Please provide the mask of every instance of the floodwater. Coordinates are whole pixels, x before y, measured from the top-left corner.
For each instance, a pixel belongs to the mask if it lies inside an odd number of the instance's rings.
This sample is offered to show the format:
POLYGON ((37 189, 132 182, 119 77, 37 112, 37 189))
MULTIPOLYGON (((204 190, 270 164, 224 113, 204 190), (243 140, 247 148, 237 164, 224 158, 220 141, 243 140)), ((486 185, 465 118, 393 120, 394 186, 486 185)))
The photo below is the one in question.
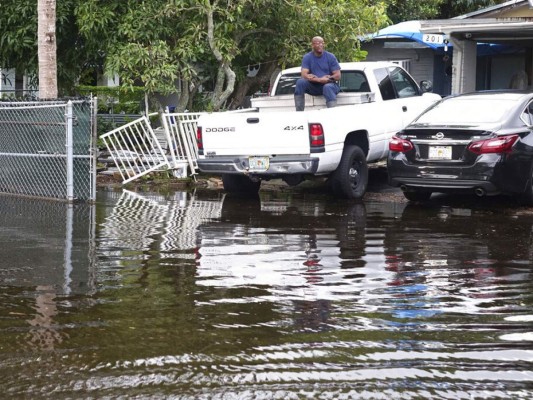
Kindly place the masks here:
POLYGON ((369 199, 362 203, 341 202, 322 193, 304 192, 262 193, 258 199, 238 199, 217 191, 154 193, 100 191, 96 206, 73 205, 11 197, 0 197, 0 398, 274 399, 529 399, 533 397, 533 215, 511 204, 499 204, 472 199, 452 205, 436 201, 429 206, 369 199))

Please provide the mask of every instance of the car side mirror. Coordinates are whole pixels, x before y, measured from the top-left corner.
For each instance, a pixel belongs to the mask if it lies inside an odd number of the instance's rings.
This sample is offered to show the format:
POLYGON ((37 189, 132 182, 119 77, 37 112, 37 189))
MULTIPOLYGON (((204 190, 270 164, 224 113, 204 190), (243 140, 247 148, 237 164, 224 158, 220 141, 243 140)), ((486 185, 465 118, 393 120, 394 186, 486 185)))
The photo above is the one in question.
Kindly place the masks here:
POLYGON ((427 80, 423 80, 420 82, 420 86, 422 93, 431 92, 433 91, 433 85, 431 81, 427 80))

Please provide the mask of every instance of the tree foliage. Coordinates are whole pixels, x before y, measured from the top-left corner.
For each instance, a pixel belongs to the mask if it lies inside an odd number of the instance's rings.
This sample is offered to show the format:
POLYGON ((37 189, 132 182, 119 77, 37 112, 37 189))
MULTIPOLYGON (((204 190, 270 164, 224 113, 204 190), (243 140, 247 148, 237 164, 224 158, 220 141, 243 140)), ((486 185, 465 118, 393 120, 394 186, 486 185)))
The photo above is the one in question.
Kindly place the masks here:
POLYGON ((178 108, 191 108, 192 98, 201 85, 210 89, 209 107, 216 110, 228 105, 228 100, 235 93, 242 94, 254 89, 245 73, 247 65, 259 65, 263 79, 267 79, 278 65, 297 65, 309 45, 310 38, 317 34, 332 38, 331 47, 344 61, 360 58, 358 51, 358 35, 380 28, 386 21, 383 3, 372 4, 365 0, 300 0, 154 0, 142 2, 142 7, 137 1, 107 2, 88 0, 76 8, 81 33, 88 42, 95 34, 105 50, 105 68, 110 73, 118 73, 124 86, 144 85, 149 92, 171 93, 179 82, 182 89, 178 108), (248 90, 235 90, 240 85, 248 90))
MULTIPOLYGON (((476 6, 482 2, 433 0, 426 1, 374 0, 62 0, 57 2, 57 39, 58 79, 64 95, 88 69, 96 69, 119 75, 124 90, 140 86, 148 93, 171 93, 180 88, 178 109, 237 107, 245 95, 256 91, 267 83, 276 68, 299 65, 303 54, 309 50, 311 38, 316 35, 324 37, 328 50, 334 52, 342 62, 364 58, 359 46, 359 36, 376 31, 391 22, 386 13, 393 19, 415 19, 441 15, 453 3, 453 10, 458 10, 459 4, 469 7, 476 6), (247 71, 251 65, 259 69, 256 76, 248 76, 247 71)), ((37 51, 36 38, 37 14, 35 0, 2 0, 2 12, 0 16, 0 65, 31 73, 37 70, 37 51)))
POLYGON ((387 13, 393 24, 409 20, 442 19, 448 19, 456 16, 475 11, 497 4, 502 3, 507 0, 427 0, 423 1, 417 0, 391 0, 387 9, 387 13))
MULTIPOLYGON (((386 23, 385 7, 382 2, 362 0, 146 0, 63 0, 57 4, 57 39, 59 80, 63 88, 71 87, 84 69, 101 67, 110 74, 118 73, 124 88, 143 86, 148 93, 170 93, 181 87, 180 108, 190 108, 200 87, 208 88, 210 95, 205 99, 214 110, 229 104, 230 97, 236 93, 241 96, 260 86, 278 66, 298 65, 304 52, 308 51, 310 38, 317 34, 325 37, 331 50, 343 61, 361 58, 357 36, 382 27, 386 23), (251 80, 246 73, 248 65, 258 65, 261 73, 251 80)), ((36 49, 36 9, 34 0, 3 0, 0 22, 0 64, 30 73, 37 70, 36 49)))
POLYGON ((506 0, 443 0, 441 3, 437 17, 437 18, 442 19, 446 19, 455 17, 464 14, 475 11, 480 10, 484 8, 505 2, 506 0))
POLYGON ((37 65, 37 45, 36 41, 37 33, 37 5, 35 1, 6 0, 2 0, 2 11, 0 14, 0 59, 2 67, 14 68, 31 72, 35 72, 37 65))
POLYGON ((302 1, 286 0, 259 0, 219 1, 205 1, 204 11, 208 21, 207 34, 211 52, 215 57, 218 68, 215 85, 211 101, 214 108, 218 109, 228 99, 227 95, 233 93, 234 80, 238 79, 241 85, 246 85, 247 79, 243 74, 247 65, 259 65, 264 80, 268 80, 276 66, 299 65, 302 55, 309 50, 310 39, 316 35, 321 35, 329 42, 329 48, 343 61, 353 60, 361 58, 358 39, 361 34, 376 30, 386 23, 385 6, 381 3, 375 3, 364 0, 306 0, 302 1))
POLYGON ((393 24, 405 21, 412 20, 419 20, 432 19, 438 16, 440 11, 440 8, 444 0, 427 0, 423 1, 417 0, 392 0, 387 9, 387 13, 393 24))
MULTIPOLYGON (((24 73, 30 76, 37 76, 38 61, 37 30, 37 2, 33 0, 2 0, 0 18, 0 66, 4 68, 15 68, 20 74, 24 73)), ((90 62, 91 53, 84 50, 84 46, 80 36, 74 12, 78 0, 61 0, 56 3, 56 34, 58 82, 59 88, 64 93, 69 91, 83 70, 90 62)))

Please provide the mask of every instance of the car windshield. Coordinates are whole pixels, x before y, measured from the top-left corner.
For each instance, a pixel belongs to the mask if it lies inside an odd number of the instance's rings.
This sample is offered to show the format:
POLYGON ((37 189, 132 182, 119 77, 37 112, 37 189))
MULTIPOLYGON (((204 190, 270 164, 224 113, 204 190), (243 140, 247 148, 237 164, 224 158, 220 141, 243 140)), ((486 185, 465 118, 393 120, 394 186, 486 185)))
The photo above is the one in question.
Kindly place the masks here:
POLYGON ((482 98, 470 96, 471 97, 458 97, 445 100, 421 115, 414 123, 424 125, 476 125, 489 123, 495 123, 502 120, 510 111, 512 107, 516 104, 516 100, 502 98, 486 97, 482 98))

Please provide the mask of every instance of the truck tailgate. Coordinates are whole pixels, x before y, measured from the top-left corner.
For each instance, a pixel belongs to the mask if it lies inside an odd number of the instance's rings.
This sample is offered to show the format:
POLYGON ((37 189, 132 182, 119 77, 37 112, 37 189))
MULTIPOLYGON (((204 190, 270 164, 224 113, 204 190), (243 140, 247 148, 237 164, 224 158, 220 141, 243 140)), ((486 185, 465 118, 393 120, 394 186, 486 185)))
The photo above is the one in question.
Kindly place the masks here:
POLYGON ((210 113, 199 119, 198 126, 202 128, 204 153, 214 155, 271 155, 294 154, 309 154, 310 150, 309 131, 307 119, 304 113, 286 112, 261 113, 257 112, 233 113, 210 113))

